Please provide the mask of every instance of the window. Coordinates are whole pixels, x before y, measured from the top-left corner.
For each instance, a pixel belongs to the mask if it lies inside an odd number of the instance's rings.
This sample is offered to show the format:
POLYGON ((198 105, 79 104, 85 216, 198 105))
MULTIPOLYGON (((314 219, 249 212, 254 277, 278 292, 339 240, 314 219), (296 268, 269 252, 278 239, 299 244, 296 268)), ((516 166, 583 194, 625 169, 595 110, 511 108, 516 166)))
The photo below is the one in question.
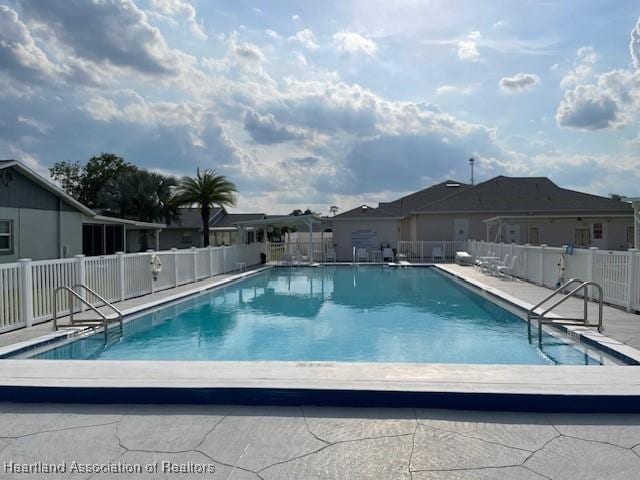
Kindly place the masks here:
POLYGON ((0 252, 12 252, 12 220, 0 220, 0 252))
POLYGON ((532 245, 538 245, 539 243, 539 228, 537 227, 531 227, 529 231, 529 243, 532 245))
POLYGON ((602 239, 603 237, 603 227, 602 223, 594 223, 593 226, 593 238, 596 239, 602 239))
POLYGON ((192 232, 188 231, 186 231, 182 233, 182 237, 181 242, 184 244, 191 244, 193 240, 193 236, 192 232))

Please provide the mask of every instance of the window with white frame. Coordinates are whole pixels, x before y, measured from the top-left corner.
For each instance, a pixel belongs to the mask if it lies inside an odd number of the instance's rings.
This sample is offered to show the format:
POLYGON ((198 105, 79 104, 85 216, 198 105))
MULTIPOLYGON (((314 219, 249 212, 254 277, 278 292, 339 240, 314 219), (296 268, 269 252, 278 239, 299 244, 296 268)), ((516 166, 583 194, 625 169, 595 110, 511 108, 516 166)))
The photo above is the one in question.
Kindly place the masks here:
POLYGON ((594 223, 593 226, 593 238, 596 239, 602 239, 603 237, 603 224, 601 223, 594 223))
POLYGON ((10 252, 12 249, 12 220, 0 220, 0 252, 10 252))

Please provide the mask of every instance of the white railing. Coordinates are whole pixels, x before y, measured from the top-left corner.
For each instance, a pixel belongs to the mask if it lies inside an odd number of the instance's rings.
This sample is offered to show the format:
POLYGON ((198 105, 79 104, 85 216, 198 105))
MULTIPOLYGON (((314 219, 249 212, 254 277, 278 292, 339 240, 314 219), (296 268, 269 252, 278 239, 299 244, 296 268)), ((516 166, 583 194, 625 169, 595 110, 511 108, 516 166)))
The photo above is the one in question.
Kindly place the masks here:
POLYGON ((327 250, 332 246, 332 239, 328 238, 322 242, 318 241, 310 242, 299 241, 293 242, 269 242, 267 245, 266 255, 269 262, 279 262, 284 260, 286 254, 294 254, 301 257, 303 256, 316 262, 325 262, 327 250))
MULTIPOLYGON (((255 244, 224 247, 214 247, 126 254, 122 253, 98 257, 86 257, 81 255, 68 259, 38 261, 22 260, 16 263, 0 265, 0 332, 22 327, 49 320, 53 315, 53 293, 57 287, 85 284, 110 302, 117 302, 194 282, 216 275, 236 270, 238 261, 250 266, 260 263, 264 244, 255 244), (149 261, 153 253, 160 257, 162 270, 154 282, 149 261)), ((61 296, 57 301, 58 315, 70 311, 66 296, 61 296)), ((81 305, 75 305, 74 309, 79 310, 81 305)))
POLYGON ((440 261, 453 260, 455 257, 455 252, 466 249, 466 241, 398 241, 397 246, 397 255, 404 256, 409 261, 427 261, 442 260, 440 261))
POLYGON ((537 246, 496 243, 472 240, 467 242, 466 250, 476 258, 482 256, 495 256, 503 259, 507 254, 516 257, 514 272, 516 276, 530 282, 550 288, 555 288, 560 278, 560 258, 563 257, 565 269, 563 273, 563 279, 578 278, 585 281, 593 281, 602 286, 605 301, 611 304, 623 307, 630 311, 640 311, 640 252, 633 249, 626 251, 604 251, 593 247, 586 249, 573 249, 572 253, 568 253, 566 247, 549 247, 545 245, 537 246))

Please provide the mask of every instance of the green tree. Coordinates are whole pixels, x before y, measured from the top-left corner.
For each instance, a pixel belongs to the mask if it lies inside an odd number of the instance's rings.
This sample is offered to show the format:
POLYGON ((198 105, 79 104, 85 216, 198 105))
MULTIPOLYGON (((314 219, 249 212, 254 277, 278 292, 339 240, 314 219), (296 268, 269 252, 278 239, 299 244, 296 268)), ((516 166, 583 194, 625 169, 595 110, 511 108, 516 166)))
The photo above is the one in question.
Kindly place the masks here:
POLYGON ((203 233, 203 246, 209 246, 209 222, 211 210, 214 206, 222 207, 235 205, 237 190, 235 184, 228 180, 225 176, 217 174, 214 170, 205 170, 202 172, 198 168, 196 177, 184 176, 179 182, 175 192, 176 203, 182 206, 188 206, 199 205, 201 214, 203 233))
POLYGON ((56 162, 50 170, 51 177, 60 183, 63 189, 67 193, 80 202, 90 208, 100 208, 98 197, 99 193, 105 185, 113 179, 126 172, 136 170, 135 166, 127 162, 123 158, 111 153, 103 153, 99 156, 93 156, 83 165, 79 162, 68 162, 64 161, 56 162))
POLYGON ((135 168, 124 172, 109 181, 99 192, 97 202, 104 214, 130 219, 149 222, 158 222, 171 223, 179 217, 178 205, 171 190, 178 182, 174 177, 167 176, 141 169, 135 168))

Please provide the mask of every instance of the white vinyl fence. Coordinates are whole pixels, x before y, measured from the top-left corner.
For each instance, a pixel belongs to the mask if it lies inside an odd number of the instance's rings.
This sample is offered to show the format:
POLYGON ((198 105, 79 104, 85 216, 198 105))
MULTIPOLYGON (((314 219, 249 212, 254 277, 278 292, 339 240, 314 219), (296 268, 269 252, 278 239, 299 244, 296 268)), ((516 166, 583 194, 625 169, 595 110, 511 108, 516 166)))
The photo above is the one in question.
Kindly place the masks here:
POLYGON ((397 255, 404 255, 409 261, 453 260, 455 257, 455 251, 466 250, 466 241, 398 241, 397 246, 397 255))
MULTIPOLYGON (((68 259, 33 261, 26 259, 10 264, 0 264, 0 333, 51 319, 53 314, 53 293, 57 287, 85 284, 109 301, 116 302, 195 282, 212 276, 236 270, 239 261, 248 266, 260 263, 260 255, 263 251, 264 243, 225 247, 214 247, 126 254, 122 253, 107 256, 87 257, 81 255, 68 259), (163 268, 157 280, 153 280, 150 265, 150 258, 155 252, 160 258, 163 268)), ((57 305, 59 313, 66 314, 69 310, 66 295, 58 294, 57 305)), ((94 301, 89 294, 87 300, 94 301)))
POLYGON ((594 281, 603 287, 605 302, 623 307, 629 311, 640 310, 640 252, 633 249, 626 251, 605 251, 593 247, 586 249, 574 249, 571 255, 562 247, 535 246, 485 242, 470 240, 467 244, 466 250, 476 258, 482 256, 495 256, 503 259, 508 254, 511 258, 515 255, 514 273, 518 277, 530 282, 551 288, 555 288, 560 276, 560 256, 564 257, 565 263, 564 280, 578 278, 584 281, 594 281))
POLYGON ((326 254, 328 249, 334 244, 331 238, 319 241, 310 242, 306 241, 286 242, 269 242, 266 249, 267 261, 272 262, 278 262, 284 260, 286 253, 298 256, 303 256, 309 259, 312 258, 317 262, 322 262, 326 261, 326 254))

